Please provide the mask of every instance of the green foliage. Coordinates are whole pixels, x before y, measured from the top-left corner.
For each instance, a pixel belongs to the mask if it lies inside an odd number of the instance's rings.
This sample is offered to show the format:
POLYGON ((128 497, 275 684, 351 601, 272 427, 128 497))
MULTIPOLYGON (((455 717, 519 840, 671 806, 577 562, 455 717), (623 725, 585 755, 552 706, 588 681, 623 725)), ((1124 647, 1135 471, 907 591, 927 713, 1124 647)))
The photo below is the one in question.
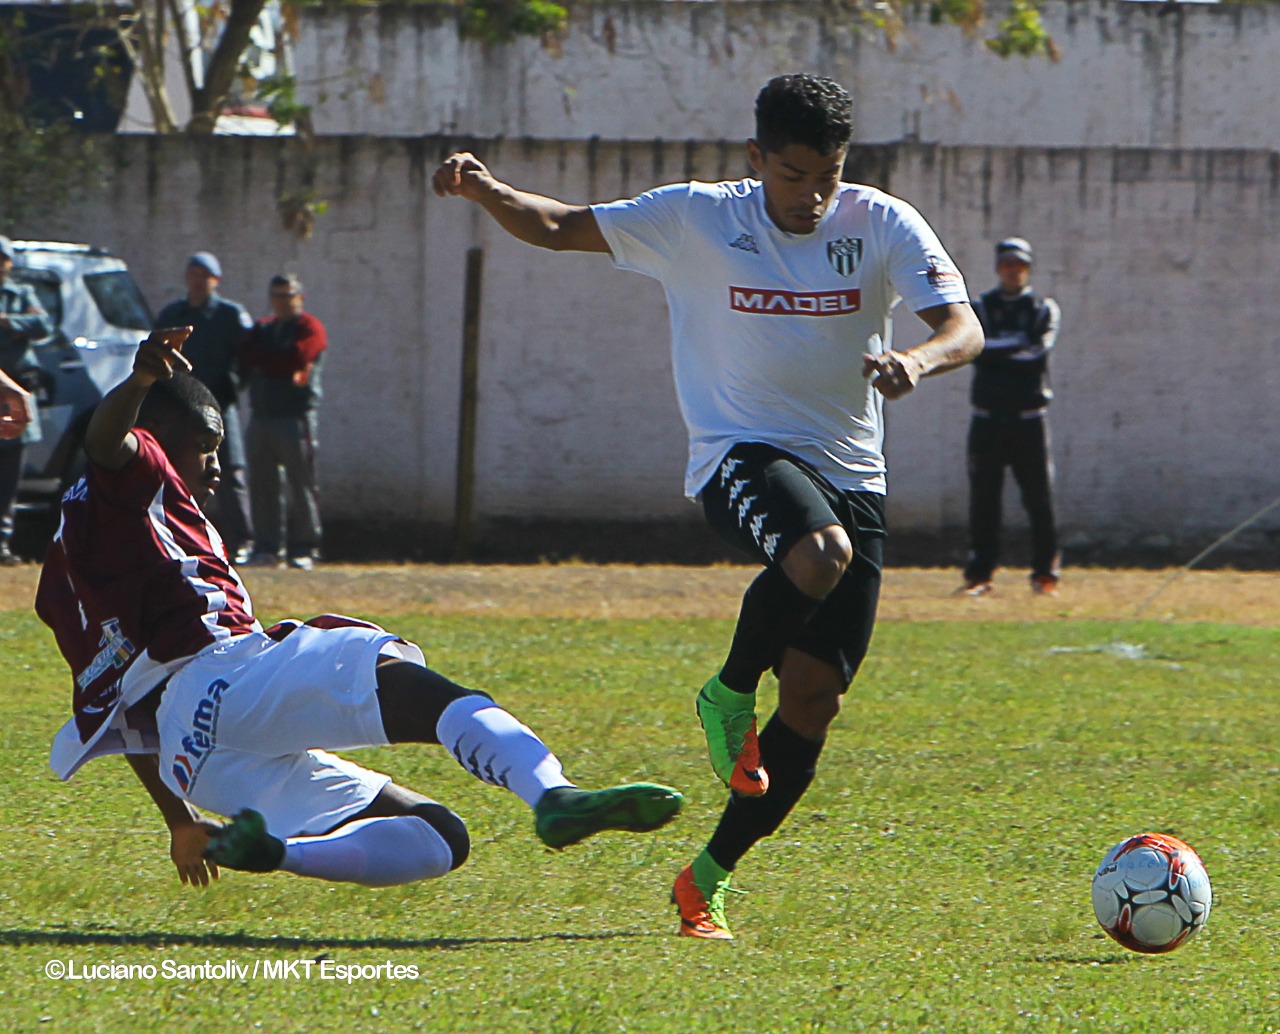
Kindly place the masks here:
POLYGON ((282 126, 294 125, 309 118, 311 106, 300 102, 298 98, 296 77, 291 74, 278 74, 258 81, 256 86, 255 99, 265 103, 272 117, 282 126))
POLYGON ((741 1030, 796 1031, 1224 1032, 1274 1030, 1280 953, 1280 823, 1275 802, 1275 630, 1146 623, 884 623, 829 741, 813 788, 780 831, 744 859, 729 913, 739 937, 731 946, 678 939, 667 889, 716 824, 724 799, 707 766, 691 696, 722 657, 731 624, 707 620, 587 621, 401 616, 382 621, 423 645, 437 668, 494 696, 542 734, 584 786, 647 776, 686 790, 686 813, 658 836, 606 835, 557 855, 537 846, 527 810, 514 796, 476 782, 440 747, 400 747, 352 754, 454 808, 468 820, 475 850, 465 868, 439 881, 376 891, 281 875, 226 873, 215 887, 196 892, 177 884, 159 818, 120 760, 94 760, 68 785, 48 773, 47 744, 64 717, 71 686, 49 636, 29 614, 3 614, 0 628, 8 676, 0 702, 0 823, 0 1023, 10 1030, 163 1032, 176 1029, 517 1034, 679 1034, 741 1030), (1214 881, 1215 907, 1205 931, 1171 956, 1129 954, 1098 931, 1088 902, 1091 872, 1114 841, 1147 828, 1170 830, 1199 850, 1214 881), (46 963, 188 965, 282 960, 417 966, 418 979, 149 979, 48 980, 46 963))
POLYGON ((1058 56, 1056 45, 1045 29, 1035 0, 1013 0, 1010 12, 997 27, 997 35, 986 41, 987 47, 1004 58, 1012 56, 1031 57, 1044 56, 1056 61, 1058 56))
POLYGON ((976 29, 982 22, 984 15, 984 0, 935 0, 929 10, 931 23, 936 25, 945 21, 954 23, 969 31, 976 29))
POLYGON ((550 0, 462 0, 459 25, 463 37, 477 39, 486 43, 507 43, 520 36, 539 36, 560 31, 564 27, 567 17, 567 9, 550 0))
POLYGON ((32 125, 20 114, 0 114, 0 227, 6 227, 11 232, 31 220, 47 220, 55 215, 95 178, 90 175, 95 165, 93 138, 79 133, 66 124, 32 125))

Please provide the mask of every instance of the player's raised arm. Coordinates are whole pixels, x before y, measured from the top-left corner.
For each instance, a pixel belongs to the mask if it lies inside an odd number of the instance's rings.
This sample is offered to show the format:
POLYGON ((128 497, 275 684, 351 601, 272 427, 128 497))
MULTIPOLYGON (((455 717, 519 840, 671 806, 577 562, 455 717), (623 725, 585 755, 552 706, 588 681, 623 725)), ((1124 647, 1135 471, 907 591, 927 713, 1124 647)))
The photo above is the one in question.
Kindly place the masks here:
POLYGON ((154 381, 169 379, 175 369, 191 370, 191 363, 181 354, 181 347, 193 329, 189 327, 154 330, 139 346, 131 374, 103 397, 94 412, 85 435, 85 450, 91 461, 105 469, 118 470, 125 466, 137 452, 136 440, 131 433, 144 398, 154 381))
POLYGON ((495 178, 483 163, 467 151, 449 155, 433 174, 432 186, 438 197, 459 196, 479 204, 507 232, 526 243, 551 250, 609 253, 610 249, 589 206, 573 206, 552 198, 518 190, 495 178))
POLYGON ((984 338, 981 326, 970 305, 966 303, 951 303, 923 308, 916 314, 934 331, 924 343, 903 351, 891 351, 876 355, 863 355, 863 376, 875 376, 874 386, 888 399, 897 399, 912 391, 921 377, 947 372, 969 362, 981 352, 984 338))

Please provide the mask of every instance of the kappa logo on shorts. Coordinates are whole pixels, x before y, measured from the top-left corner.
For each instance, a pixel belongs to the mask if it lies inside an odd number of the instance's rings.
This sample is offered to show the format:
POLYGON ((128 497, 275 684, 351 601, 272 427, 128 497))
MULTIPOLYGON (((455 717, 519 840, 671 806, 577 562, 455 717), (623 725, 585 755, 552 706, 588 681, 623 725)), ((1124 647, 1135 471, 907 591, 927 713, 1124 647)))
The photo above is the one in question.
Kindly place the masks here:
POLYGON ((216 745, 217 722, 222 694, 230 685, 219 678, 208 686, 203 697, 198 702, 190 720, 191 732, 180 740, 183 753, 174 754, 172 774, 184 793, 188 791, 209 753, 216 745))
POLYGON ((736 469, 741 465, 741 461, 737 459, 726 458, 720 466, 720 486, 722 487, 726 485, 736 469))
MULTIPOLYGON (((769 560, 773 560, 780 534, 775 533, 766 533, 764 526, 769 516, 768 512, 758 512, 752 515, 752 507, 759 497, 755 495, 742 495, 749 483, 747 479, 738 479, 730 486, 727 502, 729 510, 736 510, 737 525, 749 531, 757 545, 763 549, 769 560)), ((736 467, 737 461, 727 461, 722 467, 721 487, 733 470, 725 472, 725 468, 732 462, 736 467)))

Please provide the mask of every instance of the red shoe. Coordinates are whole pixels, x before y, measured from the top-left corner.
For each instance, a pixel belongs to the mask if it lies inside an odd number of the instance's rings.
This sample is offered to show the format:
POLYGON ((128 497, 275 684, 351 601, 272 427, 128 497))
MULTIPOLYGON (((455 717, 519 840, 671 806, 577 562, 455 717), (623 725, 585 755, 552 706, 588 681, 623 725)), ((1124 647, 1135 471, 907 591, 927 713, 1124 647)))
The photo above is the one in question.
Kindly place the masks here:
POLYGON ((1032 576, 1031 583, 1032 592, 1037 595, 1055 597, 1059 595, 1058 585, 1060 578, 1055 575, 1032 576))
POLYGON ((681 921, 679 935, 703 939, 732 940, 733 935, 727 924, 724 914, 724 898, 729 889, 729 877, 716 884, 709 900, 696 882, 691 864, 681 871, 673 885, 672 900, 679 910, 681 921))

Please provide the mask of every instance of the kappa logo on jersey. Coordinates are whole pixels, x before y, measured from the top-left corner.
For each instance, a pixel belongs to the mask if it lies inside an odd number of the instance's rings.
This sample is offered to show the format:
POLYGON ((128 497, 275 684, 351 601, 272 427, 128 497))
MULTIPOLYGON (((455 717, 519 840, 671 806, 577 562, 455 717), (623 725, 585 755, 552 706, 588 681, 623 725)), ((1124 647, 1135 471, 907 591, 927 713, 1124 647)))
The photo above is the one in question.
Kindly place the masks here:
POLYGON ((960 282, 962 278, 959 272, 948 266, 941 265, 936 257, 930 256, 928 261, 927 278, 929 283, 934 286, 943 286, 960 282))
POLYGON ((729 247, 737 249, 758 255, 760 251, 758 244, 752 235, 744 232, 738 238, 733 241, 729 242, 729 247))
POLYGON ((799 292, 759 289, 730 286, 731 309, 740 312, 773 315, 832 316, 846 315, 860 311, 860 289, 819 292, 799 292))
POLYGON ((173 759, 172 774, 184 793, 188 791, 207 755, 216 745, 216 734, 218 714, 222 694, 230 685, 219 678, 208 686, 203 697, 198 701, 190 722, 191 730, 181 741, 182 753, 175 754, 173 759))
POLYGON ((856 271, 861 261, 863 252, 863 238, 842 237, 827 243, 827 253, 830 264, 842 277, 849 277, 856 271))
POLYGON ((108 669, 124 667, 136 651, 134 645, 121 632, 118 618, 111 618, 101 624, 104 633, 99 641, 101 649, 87 668, 76 677, 76 683, 82 689, 86 688, 108 669))

